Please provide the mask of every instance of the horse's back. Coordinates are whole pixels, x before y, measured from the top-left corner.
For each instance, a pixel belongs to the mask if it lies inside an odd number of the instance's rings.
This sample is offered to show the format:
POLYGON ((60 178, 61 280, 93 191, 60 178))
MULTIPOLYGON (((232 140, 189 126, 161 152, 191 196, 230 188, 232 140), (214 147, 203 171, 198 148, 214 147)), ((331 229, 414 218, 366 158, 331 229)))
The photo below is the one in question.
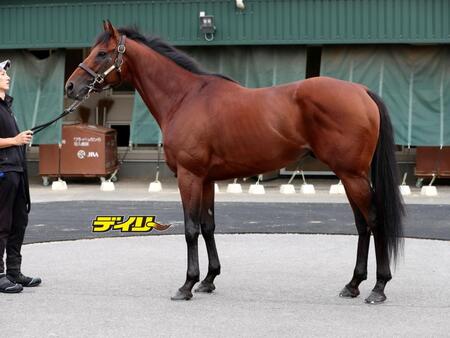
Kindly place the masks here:
POLYGON ((297 85, 296 96, 297 100, 307 100, 318 101, 327 104, 342 104, 350 100, 354 100, 359 97, 359 98, 364 99, 368 97, 367 92, 368 88, 361 84, 328 77, 324 77, 320 76, 307 79, 296 83, 297 85))

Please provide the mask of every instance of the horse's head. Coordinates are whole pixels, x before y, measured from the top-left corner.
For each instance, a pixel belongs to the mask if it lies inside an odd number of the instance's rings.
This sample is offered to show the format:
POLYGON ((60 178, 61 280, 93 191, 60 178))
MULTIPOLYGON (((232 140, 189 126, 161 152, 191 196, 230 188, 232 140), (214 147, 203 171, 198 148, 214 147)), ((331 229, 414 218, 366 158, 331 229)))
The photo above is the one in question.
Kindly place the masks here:
POLYGON ((99 38, 88 56, 71 75, 68 80, 65 87, 67 95, 71 99, 82 100, 90 91, 101 91, 109 87, 119 84, 122 80, 121 69, 123 61, 123 56, 125 52, 125 36, 120 34, 113 26, 108 19, 103 24, 105 31, 99 38))

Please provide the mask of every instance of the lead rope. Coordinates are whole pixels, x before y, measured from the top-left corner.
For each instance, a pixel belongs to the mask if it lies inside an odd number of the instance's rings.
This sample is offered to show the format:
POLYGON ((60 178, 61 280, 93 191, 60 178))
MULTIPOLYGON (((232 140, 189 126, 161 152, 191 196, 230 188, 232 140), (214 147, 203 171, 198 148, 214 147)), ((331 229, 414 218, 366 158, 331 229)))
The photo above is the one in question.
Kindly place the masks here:
POLYGON ((58 116, 52 120, 43 124, 34 127, 30 129, 33 133, 33 135, 34 135, 40 132, 50 126, 57 121, 62 118, 73 112, 78 106, 88 98, 90 91, 89 92, 83 100, 72 103, 70 107, 66 109, 58 116))

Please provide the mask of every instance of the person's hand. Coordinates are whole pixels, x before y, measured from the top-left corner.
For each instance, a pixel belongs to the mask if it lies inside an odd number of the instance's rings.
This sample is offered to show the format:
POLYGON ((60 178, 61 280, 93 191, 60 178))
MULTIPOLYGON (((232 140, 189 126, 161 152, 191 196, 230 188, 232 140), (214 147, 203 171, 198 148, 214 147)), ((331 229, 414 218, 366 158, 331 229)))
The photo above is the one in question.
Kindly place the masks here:
POLYGON ((31 130, 27 130, 20 133, 14 137, 14 141, 16 145, 20 146, 21 145, 28 144, 31 142, 33 133, 31 130))

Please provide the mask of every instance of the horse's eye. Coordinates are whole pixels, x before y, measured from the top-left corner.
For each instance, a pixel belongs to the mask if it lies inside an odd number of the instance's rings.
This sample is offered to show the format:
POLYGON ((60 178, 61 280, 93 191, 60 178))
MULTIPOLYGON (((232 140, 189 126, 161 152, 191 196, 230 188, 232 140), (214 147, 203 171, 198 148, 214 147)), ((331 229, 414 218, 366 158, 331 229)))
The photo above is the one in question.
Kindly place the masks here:
POLYGON ((100 51, 97 55, 97 57, 101 58, 105 58, 107 55, 107 53, 103 51, 100 51))

